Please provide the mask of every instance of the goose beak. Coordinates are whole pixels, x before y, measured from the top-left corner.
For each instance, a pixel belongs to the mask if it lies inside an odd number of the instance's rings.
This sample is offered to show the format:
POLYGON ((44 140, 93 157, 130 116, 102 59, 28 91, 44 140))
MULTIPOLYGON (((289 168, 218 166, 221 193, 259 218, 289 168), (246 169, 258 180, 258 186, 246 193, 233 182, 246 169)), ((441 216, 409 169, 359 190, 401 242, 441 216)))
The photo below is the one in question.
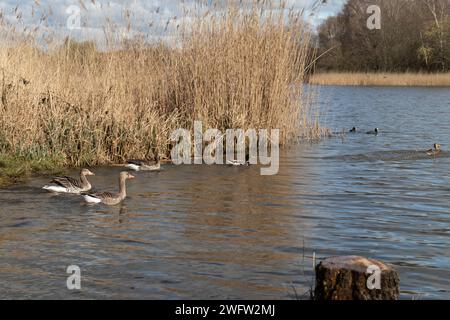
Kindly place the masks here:
POLYGON ((136 177, 134 176, 130 174, 129 174, 128 178, 130 179, 134 179, 136 177))

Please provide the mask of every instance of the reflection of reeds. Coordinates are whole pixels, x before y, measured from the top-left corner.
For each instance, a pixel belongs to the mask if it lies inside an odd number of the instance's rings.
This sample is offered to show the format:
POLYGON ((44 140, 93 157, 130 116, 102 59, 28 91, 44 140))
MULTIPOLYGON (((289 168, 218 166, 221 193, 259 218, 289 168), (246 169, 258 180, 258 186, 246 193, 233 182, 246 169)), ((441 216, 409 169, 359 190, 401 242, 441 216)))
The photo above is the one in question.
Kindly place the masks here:
POLYGON ((309 82, 316 85, 332 85, 355 86, 450 86, 450 73, 434 73, 430 74, 426 73, 347 73, 331 72, 329 73, 318 73, 311 76, 309 82))
POLYGON ((279 128, 281 142, 286 143, 295 137, 315 138, 322 133, 307 101, 301 101, 302 82, 308 58, 310 34, 299 15, 293 14, 286 16, 282 10, 266 10, 264 15, 257 5, 244 11, 231 5, 219 15, 200 16, 179 32, 180 45, 149 44, 141 40, 124 42, 121 50, 98 51, 92 43, 76 43, 68 40, 56 50, 42 51, 37 49, 32 38, 23 38, 0 48, 0 78, 0 154, 11 154, 36 158, 49 156, 61 158, 66 165, 103 164, 122 161, 129 157, 143 157, 149 154, 151 149, 158 148, 161 154, 168 153, 171 146, 169 139, 170 133, 177 128, 192 128, 194 120, 201 120, 205 128, 279 128))

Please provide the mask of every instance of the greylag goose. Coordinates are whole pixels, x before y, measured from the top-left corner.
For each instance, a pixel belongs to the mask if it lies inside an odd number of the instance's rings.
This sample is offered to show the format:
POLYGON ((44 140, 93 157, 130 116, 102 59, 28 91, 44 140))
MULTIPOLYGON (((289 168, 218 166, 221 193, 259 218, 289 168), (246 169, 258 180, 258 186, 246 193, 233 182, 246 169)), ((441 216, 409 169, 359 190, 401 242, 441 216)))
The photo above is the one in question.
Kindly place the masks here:
POLYGON ((367 134, 371 134, 376 135, 379 133, 379 129, 377 128, 376 127, 373 131, 369 131, 365 133, 367 134))
POLYGON ((433 148, 426 151, 427 155, 432 156, 439 154, 441 150, 441 145, 436 143, 433 146, 433 148))
POLYGON ((161 166, 160 163, 160 159, 159 155, 157 155, 154 160, 129 160, 127 161, 128 163, 125 167, 135 171, 156 171, 160 170, 161 166))
POLYGON ((234 160, 227 160, 227 164, 229 165, 236 166, 242 166, 244 165, 249 166, 250 164, 249 158, 249 154, 247 154, 245 160, 246 161, 234 160))
POLYGON ((126 190, 126 180, 136 178, 128 172, 125 171, 120 173, 119 180, 119 184, 120 188, 118 193, 112 193, 106 192, 82 195, 86 202, 91 203, 102 203, 108 205, 116 205, 123 201, 127 197, 126 190))
POLYGON ((96 175, 87 169, 82 169, 80 173, 80 180, 65 176, 63 177, 56 177, 49 182, 54 184, 52 185, 44 185, 43 189, 54 192, 63 193, 70 193, 77 194, 91 190, 91 185, 85 176, 92 176, 96 175))

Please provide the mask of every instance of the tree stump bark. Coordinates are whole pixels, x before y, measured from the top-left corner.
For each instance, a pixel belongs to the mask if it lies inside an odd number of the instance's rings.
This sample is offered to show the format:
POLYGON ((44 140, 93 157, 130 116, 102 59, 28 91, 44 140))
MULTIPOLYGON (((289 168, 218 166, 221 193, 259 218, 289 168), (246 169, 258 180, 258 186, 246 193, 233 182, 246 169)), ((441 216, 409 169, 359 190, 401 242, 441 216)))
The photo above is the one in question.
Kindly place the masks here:
POLYGON ((316 267, 316 276, 315 299, 318 300, 397 300, 399 297, 399 277, 397 271, 391 266, 378 261, 356 256, 342 256, 338 257, 331 257, 319 263, 316 267))

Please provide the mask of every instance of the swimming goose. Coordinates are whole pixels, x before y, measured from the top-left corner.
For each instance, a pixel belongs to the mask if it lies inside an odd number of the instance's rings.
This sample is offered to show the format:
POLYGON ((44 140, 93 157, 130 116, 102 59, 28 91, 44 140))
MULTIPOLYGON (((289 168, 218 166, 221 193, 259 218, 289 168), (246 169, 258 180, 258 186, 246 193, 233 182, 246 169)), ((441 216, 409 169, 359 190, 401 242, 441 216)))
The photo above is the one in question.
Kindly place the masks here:
POLYGON ((80 173, 80 180, 65 176, 63 177, 56 177, 49 182, 55 185, 44 185, 43 189, 54 192, 63 193, 70 193, 77 194, 91 190, 91 185, 85 176, 92 176, 96 175, 87 169, 82 169, 80 173))
POLYGON ((431 156, 436 155, 439 153, 440 153, 441 149, 441 145, 436 143, 433 146, 433 148, 426 151, 427 155, 431 156))
POLYGON ((249 166, 250 164, 249 158, 249 154, 247 154, 244 162, 239 160, 227 160, 227 164, 229 165, 236 166, 242 166, 244 165, 249 166))
POLYGON ((82 195, 86 202, 91 203, 102 203, 108 205, 116 205, 123 201, 127 197, 126 190, 126 180, 136 178, 128 172, 125 171, 120 173, 119 180, 119 184, 120 188, 118 193, 112 193, 106 192, 82 195))
POLYGON ((160 170, 161 166, 160 165, 160 159, 159 155, 157 155, 154 160, 130 160, 126 161, 129 163, 124 167, 131 169, 135 171, 155 171, 160 170))
POLYGON ((369 131, 365 133, 368 134, 372 134, 377 135, 379 133, 379 129, 377 128, 376 127, 373 131, 369 131))
POLYGON ((358 128, 354 127, 348 131, 351 133, 354 133, 358 130, 356 129, 358 128))

